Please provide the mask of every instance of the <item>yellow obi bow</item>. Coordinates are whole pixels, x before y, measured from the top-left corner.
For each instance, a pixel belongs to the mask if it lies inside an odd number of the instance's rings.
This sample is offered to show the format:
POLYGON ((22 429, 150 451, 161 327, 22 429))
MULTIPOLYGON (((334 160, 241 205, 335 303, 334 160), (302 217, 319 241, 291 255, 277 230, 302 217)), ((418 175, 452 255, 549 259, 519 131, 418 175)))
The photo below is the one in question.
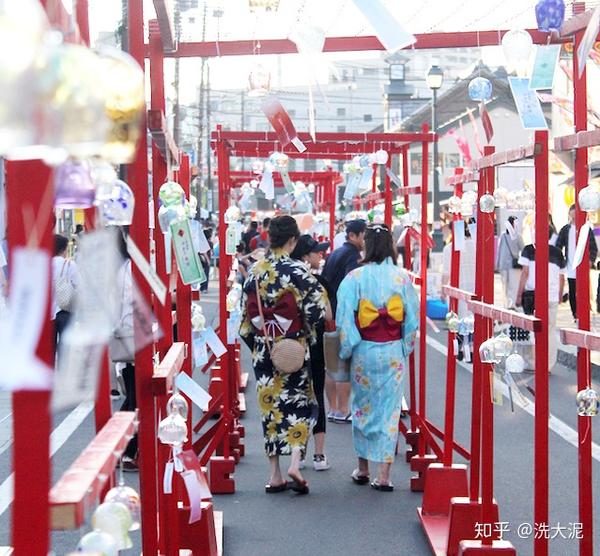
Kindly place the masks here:
POLYGON ((372 324, 374 320, 381 316, 384 317, 388 316, 399 323, 403 320, 404 312, 403 303, 401 297, 398 295, 394 295, 388 300, 387 307, 379 308, 375 307, 371 301, 362 298, 359 303, 358 320, 360 328, 365 328, 372 324))

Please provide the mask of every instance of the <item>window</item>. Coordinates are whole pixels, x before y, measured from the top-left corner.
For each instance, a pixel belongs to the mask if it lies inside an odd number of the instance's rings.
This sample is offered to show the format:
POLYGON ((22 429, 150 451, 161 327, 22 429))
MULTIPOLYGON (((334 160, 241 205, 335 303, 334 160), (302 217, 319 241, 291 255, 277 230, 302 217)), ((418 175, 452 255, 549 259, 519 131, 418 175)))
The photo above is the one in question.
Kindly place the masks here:
POLYGON ((305 159, 304 162, 304 170, 307 171, 316 171, 317 167, 317 163, 316 159, 305 159))
POLYGON ((405 65, 403 64, 394 64, 390 65, 390 79, 393 80, 404 80, 405 78, 405 65))
POLYGON ((342 125, 343 126, 337 126, 337 132, 342 133, 346 132, 346 126, 342 125))
POLYGON ((338 107, 340 108, 337 108, 337 116, 345 116, 346 114, 346 109, 342 107, 338 107))
POLYGON ((295 117, 296 115, 296 110, 294 109, 291 109, 287 110, 287 111, 290 117, 295 117))
POLYGON ((364 114, 363 117, 363 121, 366 122, 372 122, 373 119, 372 114, 364 114))
POLYGON ((378 73, 378 68, 370 67, 365 67, 362 72, 364 76, 365 75, 371 75, 371 76, 379 74, 378 73))
POLYGON ((288 170, 289 172, 293 172, 296 171, 296 159, 290 158, 289 157, 288 164, 288 170))

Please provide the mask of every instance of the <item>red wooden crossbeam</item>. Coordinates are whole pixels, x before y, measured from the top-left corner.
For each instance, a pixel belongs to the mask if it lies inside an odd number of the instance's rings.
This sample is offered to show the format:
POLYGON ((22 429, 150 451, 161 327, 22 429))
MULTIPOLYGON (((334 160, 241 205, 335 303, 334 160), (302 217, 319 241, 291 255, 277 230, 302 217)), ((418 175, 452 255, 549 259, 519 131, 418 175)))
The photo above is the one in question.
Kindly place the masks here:
POLYGON ((162 44, 165 52, 172 52, 176 50, 176 41, 174 35, 174 24, 173 24, 171 4, 168 0, 153 0, 155 10, 158 20, 158 26, 162 44))
MULTIPOLYGON (((288 39, 257 39, 251 40, 214 41, 202 42, 188 42, 180 43, 174 53, 164 53, 169 57, 213 57, 251 55, 284 54, 293 54, 298 52, 295 43, 288 39), (260 43, 261 47, 257 52, 256 43, 260 43)), ((405 48, 410 49, 426 49, 475 47, 499 45, 506 30, 492 30, 488 31, 477 31, 437 33, 426 33, 416 34, 416 43, 405 48)), ((376 36, 352 36, 350 37, 329 37, 325 39, 323 52, 381 51, 386 49, 376 36)), ((548 34, 534 29, 528 30, 535 44, 548 44, 548 34)), ((565 42, 567 41, 555 38, 553 42, 565 42)))
POLYGON ((574 15, 563 23, 560 32, 560 37, 563 39, 569 38, 577 32, 582 31, 586 29, 591 17, 593 10, 590 10, 574 15))
POLYGON ((530 158, 539 153, 540 149, 540 145, 532 144, 526 146, 522 146, 504 151, 485 156, 471 162, 470 165, 473 170, 480 170, 526 159, 530 158))
MULTIPOLYGON (((315 136, 315 144, 339 143, 346 144, 356 143, 356 145, 365 144, 376 147, 383 143, 398 147, 413 142, 434 142, 439 138, 433 133, 412 132, 408 133, 382 133, 376 132, 372 133, 344 132, 317 132, 315 136)), ((222 139, 226 141, 240 141, 245 142, 250 141, 271 143, 279 141, 275 132, 242 131, 225 131, 221 130, 211 132, 211 140, 222 139)), ((312 143, 312 136, 306 132, 298 132, 298 138, 305 143, 312 143)))
MULTIPOLYGON (((331 178, 342 180, 344 179, 336 172, 335 173, 326 171, 304 172, 299 172, 289 172, 289 178, 293 181, 314 182, 320 184, 326 183, 331 178)), ((259 179, 260 176, 251 172, 245 171, 230 171, 230 182, 232 188, 239 187, 244 183, 255 179, 259 179)), ((283 186, 283 182, 279 173, 276 171, 273 175, 275 186, 283 186)))
POLYGON ((600 146, 600 129, 596 129, 589 131, 581 131, 577 133, 569 135, 554 138, 554 151, 565 151, 577 148, 600 146))
POLYGON ((376 192, 374 193, 370 193, 361 197, 361 201, 372 202, 376 203, 385 200, 385 194, 382 192, 376 192))
POLYGON ((154 370, 152 377, 152 392, 155 396, 166 395, 172 391, 173 383, 175 376, 180 372, 186 356, 186 345, 182 342, 176 342, 171 347, 163 359, 154 370))
POLYGON ((405 269, 406 275, 407 273, 411 280, 415 285, 420 285, 421 283, 421 278, 419 275, 412 271, 408 270, 405 269))
POLYGON ((524 329, 538 333, 541 329, 541 320, 535 317, 514 311, 497 307, 494 305, 479 301, 471 300, 466 302, 469 310, 484 317, 492 319, 524 329))
POLYGON ((421 194, 421 186, 408 186, 404 187, 400 187, 395 189, 394 191, 395 195, 402 196, 404 196, 413 194, 421 194))
MULTIPOLYGON (((452 445, 454 450, 460 455, 468 461, 470 460, 470 452, 465 448, 453 440, 452 445)), ((426 422, 429 429, 431 433, 444 442, 445 436, 443 431, 434 425, 431 421, 427 420, 426 422)))
POLYGON ((600 335, 599 333, 570 328, 560 328, 561 343, 575 346, 589 350, 600 351, 600 335))
POLYGON ((49 499, 51 520, 51 528, 56 530, 75 529, 83 525, 90 510, 95 504, 101 491, 116 467, 120 458, 136 428, 135 421, 136 417, 134 412, 116 412, 50 491, 49 499))
POLYGON ((466 291, 459 288, 448 285, 442 285, 442 292, 449 297, 460 300, 466 301, 470 301, 474 299, 475 295, 474 293, 466 291))
POLYGON ((169 131, 164 113, 160 110, 154 109, 150 109, 147 116, 148 128, 156 145, 165 161, 176 164, 179 159, 179 151, 176 144, 169 131))
POLYGON ((475 182, 479 180, 479 172, 475 171, 471 171, 460 174, 456 174, 445 179, 445 184, 448 186, 453 186, 470 182, 475 182))

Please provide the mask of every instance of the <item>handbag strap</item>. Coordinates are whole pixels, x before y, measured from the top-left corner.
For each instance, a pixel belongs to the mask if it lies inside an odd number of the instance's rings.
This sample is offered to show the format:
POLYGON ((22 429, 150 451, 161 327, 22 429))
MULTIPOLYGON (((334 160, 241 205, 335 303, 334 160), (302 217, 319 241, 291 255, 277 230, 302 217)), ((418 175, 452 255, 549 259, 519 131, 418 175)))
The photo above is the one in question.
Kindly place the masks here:
POLYGON ((271 348, 269 341, 270 339, 266 327, 266 322, 264 316, 261 299, 259 292, 259 285, 258 278, 259 277, 255 276, 255 287, 258 309, 261 320, 263 334, 265 338, 265 343, 270 354, 271 348))

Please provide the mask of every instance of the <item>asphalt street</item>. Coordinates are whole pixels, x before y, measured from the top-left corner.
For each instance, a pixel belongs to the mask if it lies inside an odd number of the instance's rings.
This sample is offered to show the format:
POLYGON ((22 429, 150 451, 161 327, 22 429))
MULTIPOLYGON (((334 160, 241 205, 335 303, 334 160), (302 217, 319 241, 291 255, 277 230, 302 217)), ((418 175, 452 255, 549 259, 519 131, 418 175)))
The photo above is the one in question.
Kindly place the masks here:
MULTIPOLYGON (((328 424, 326 451, 332 465, 330 470, 318 473, 309 468, 306 473, 312 491, 308 496, 297 496, 290 492, 274 495, 264 494, 264 485, 268 476, 268 466, 262 450, 262 439, 253 384, 251 380, 246 393, 247 411, 244 421, 246 429, 246 455, 235 471, 236 494, 215 496, 215 508, 224 512, 224 553, 229 556, 296 556, 312 554, 343 555, 382 555, 417 556, 431 554, 416 514, 416 507, 420 505, 421 495, 409 490, 410 471, 403 457, 399 457, 392 470, 392 479, 396 487, 394 493, 379 493, 366 486, 354 486, 349 476, 355 466, 350 425, 328 424)), ((500 510, 500 518, 511 530, 505 534, 523 556, 533 554, 533 538, 520 538, 516 531, 521 523, 533 523, 533 429, 532 404, 525 409, 515 406, 514 411, 505 397, 503 406, 495 406, 495 494, 500 510)), ((550 377, 551 407, 552 416, 550 438, 550 526, 566 525, 577 522, 577 450, 573 445, 577 422, 575 403, 575 373, 559 366, 550 377)), ((81 420, 52 457, 53 475, 55 481, 94 436, 93 413, 86 414, 86 408, 79 408, 77 416, 68 411, 55 415, 53 427, 61 432, 81 420)), ((0 394, 0 545, 10 544, 11 461, 10 404, 7 394, 0 394)), ((428 391, 427 400, 428 416, 438 426, 443 424, 445 380, 444 331, 436 334, 428 330, 431 339, 427 349, 428 391)), ((470 435, 469 420, 472 376, 468 366, 459 365, 457 375, 456 437, 459 442, 468 447, 470 435)), ((75 549, 78 540, 88 529, 52 533, 52 547, 56 554, 61 556, 75 549)), ((550 553, 557 556, 578 555, 578 541, 559 536, 550 541, 550 553)), ((210 323, 217 308, 215 290, 204 297, 204 309, 210 323)), ((515 375, 525 395, 533 402, 535 397, 525 387, 533 384, 533 375, 515 375)), ((600 446, 594 445, 594 478, 599 474, 600 446)), ((134 546, 128 553, 140 553, 140 531, 132 534, 134 546)), ((600 520, 595 518, 595 546, 600 545, 600 520)), ((137 486, 137 474, 126 474, 126 481, 132 486, 137 486)), ((243 369, 250 371, 248 352, 243 349, 243 369)), ((600 443, 599 431, 595 430, 592 435, 595 442, 600 443)), ((595 479, 595 496, 600 487, 595 479)), ((207 378, 197 377, 202 384, 207 378)))

